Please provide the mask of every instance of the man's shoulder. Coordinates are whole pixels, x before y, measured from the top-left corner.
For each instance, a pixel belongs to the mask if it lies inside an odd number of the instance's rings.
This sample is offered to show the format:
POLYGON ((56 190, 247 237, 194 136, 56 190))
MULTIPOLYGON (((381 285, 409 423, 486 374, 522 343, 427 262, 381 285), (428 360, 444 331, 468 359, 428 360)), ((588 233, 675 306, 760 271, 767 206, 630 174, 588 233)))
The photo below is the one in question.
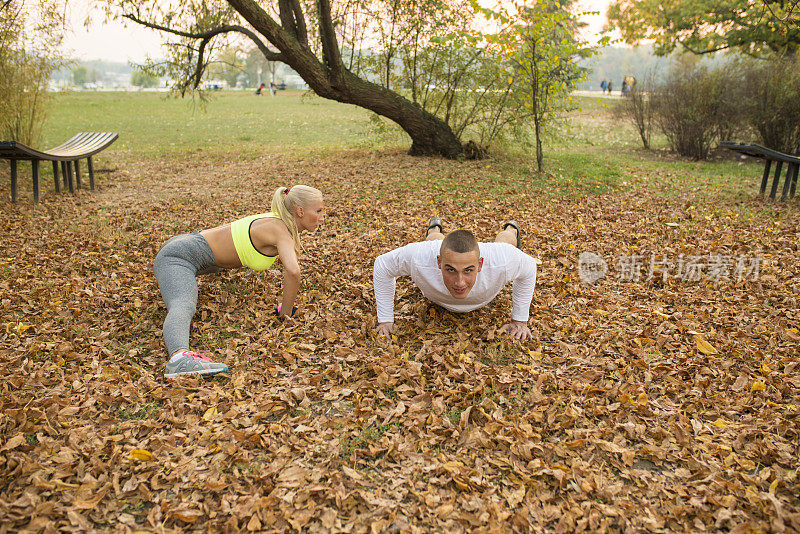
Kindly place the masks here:
POLYGON ((506 243, 491 242, 491 243, 479 243, 481 255, 484 259, 484 266, 487 262, 491 265, 505 265, 511 262, 530 256, 513 245, 506 243))
POLYGON ((415 242, 399 247, 394 250, 401 250, 403 253, 411 255, 431 255, 429 254, 437 255, 440 249, 441 241, 424 241, 420 242, 415 242))
POLYGON ((416 242, 404 245, 388 251, 381 255, 392 255, 398 258, 419 261, 431 258, 435 258, 439 254, 440 242, 430 241, 416 242))

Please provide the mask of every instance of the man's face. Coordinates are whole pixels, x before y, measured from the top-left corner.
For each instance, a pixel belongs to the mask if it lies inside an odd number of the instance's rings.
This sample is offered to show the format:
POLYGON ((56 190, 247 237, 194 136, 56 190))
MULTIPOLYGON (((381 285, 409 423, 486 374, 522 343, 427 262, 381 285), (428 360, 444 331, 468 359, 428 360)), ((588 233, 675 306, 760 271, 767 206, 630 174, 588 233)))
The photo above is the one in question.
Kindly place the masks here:
POLYGON ((477 274, 481 271, 483 260, 476 251, 472 251, 464 253, 458 253, 445 248, 437 258, 438 265, 442 272, 443 280, 446 287, 452 296, 457 299, 465 299, 476 282, 477 274))

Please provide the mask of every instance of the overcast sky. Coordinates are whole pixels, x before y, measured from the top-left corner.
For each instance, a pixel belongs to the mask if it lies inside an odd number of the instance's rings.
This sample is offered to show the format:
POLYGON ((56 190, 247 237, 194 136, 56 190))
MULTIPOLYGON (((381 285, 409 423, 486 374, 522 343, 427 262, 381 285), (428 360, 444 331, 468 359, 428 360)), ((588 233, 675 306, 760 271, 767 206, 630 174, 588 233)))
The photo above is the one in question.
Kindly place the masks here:
MULTIPOLYGON (((69 3, 71 10, 71 21, 72 31, 66 39, 65 48, 75 59, 88 60, 98 59, 123 62, 129 61, 139 63, 143 62, 146 56, 161 57, 161 35, 157 32, 131 24, 126 27, 117 22, 104 23, 102 13, 90 9, 88 0, 73 0, 69 3), (92 21, 87 29, 84 24, 88 16, 92 21)), ((576 7, 588 11, 600 11, 599 15, 582 17, 589 25, 586 37, 590 42, 598 34, 605 22, 605 12, 611 0, 577 0, 576 7)))

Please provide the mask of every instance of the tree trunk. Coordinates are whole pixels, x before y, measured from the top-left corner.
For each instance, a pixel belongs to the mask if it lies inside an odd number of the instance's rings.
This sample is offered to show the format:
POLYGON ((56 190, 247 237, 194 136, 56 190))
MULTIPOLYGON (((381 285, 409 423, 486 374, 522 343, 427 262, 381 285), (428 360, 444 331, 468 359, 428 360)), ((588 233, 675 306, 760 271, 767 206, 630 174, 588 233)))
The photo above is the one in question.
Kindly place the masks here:
POLYGON ((408 154, 424 156, 438 155, 450 159, 462 157, 463 147, 449 126, 442 120, 397 93, 361 78, 346 69, 341 60, 330 17, 330 6, 326 0, 318 0, 323 51, 323 61, 316 57, 308 46, 301 42, 274 21, 254 0, 228 0, 229 4, 237 11, 262 35, 279 50, 286 63, 298 73, 315 93, 324 98, 355 105, 370 110, 395 122, 411 137, 412 144, 408 154))
POLYGON ((334 90, 322 95, 317 88, 313 88, 321 96, 368 109, 395 122, 411 137, 412 143, 409 154, 417 156, 431 156, 438 155, 452 160, 462 155, 463 147, 450 128, 446 123, 420 106, 392 91, 357 77, 348 71, 346 76, 347 86, 345 91, 334 90))
POLYGON ((321 79, 315 71, 316 65, 304 61, 293 64, 291 56, 288 62, 320 97, 358 106, 374 112, 395 122, 408 134, 412 141, 408 154, 416 156, 440 156, 450 159, 456 159, 462 155, 463 147, 449 126, 445 122, 416 104, 395 92, 381 86, 358 77, 346 69, 340 83, 334 85, 328 76, 321 79))
POLYGON ((541 135, 540 121, 537 115, 534 117, 535 129, 535 137, 536 155, 537 169, 540 174, 543 170, 543 153, 541 135))

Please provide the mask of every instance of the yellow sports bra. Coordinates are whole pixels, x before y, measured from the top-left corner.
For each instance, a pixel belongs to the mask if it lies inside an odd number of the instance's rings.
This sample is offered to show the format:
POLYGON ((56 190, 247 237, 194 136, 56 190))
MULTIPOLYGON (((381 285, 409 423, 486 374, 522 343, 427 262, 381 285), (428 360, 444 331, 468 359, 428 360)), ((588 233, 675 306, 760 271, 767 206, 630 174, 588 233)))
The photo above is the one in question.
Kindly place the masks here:
POLYGON ((276 213, 269 212, 265 213, 252 215, 235 221, 231 223, 231 230, 234 246, 242 265, 258 271, 267 270, 274 262, 277 256, 268 256, 258 251, 252 242, 250 234, 250 228, 252 223, 257 220, 265 218, 280 218, 276 213))

